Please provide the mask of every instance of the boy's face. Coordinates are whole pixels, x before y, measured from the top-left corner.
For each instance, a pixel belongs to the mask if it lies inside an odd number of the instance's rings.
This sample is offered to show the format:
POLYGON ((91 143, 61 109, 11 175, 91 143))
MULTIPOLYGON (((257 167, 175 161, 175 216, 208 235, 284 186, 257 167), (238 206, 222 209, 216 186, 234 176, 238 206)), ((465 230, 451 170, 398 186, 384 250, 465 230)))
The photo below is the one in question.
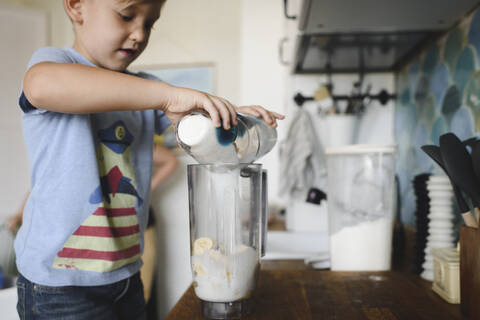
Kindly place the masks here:
POLYGON ((98 66, 112 70, 119 71, 124 71, 143 51, 147 45, 151 29, 155 21, 159 18, 162 2, 158 0, 142 1, 98 0, 84 0, 82 6, 82 14, 83 22, 76 25, 76 36, 74 48, 82 54, 91 62, 98 66))

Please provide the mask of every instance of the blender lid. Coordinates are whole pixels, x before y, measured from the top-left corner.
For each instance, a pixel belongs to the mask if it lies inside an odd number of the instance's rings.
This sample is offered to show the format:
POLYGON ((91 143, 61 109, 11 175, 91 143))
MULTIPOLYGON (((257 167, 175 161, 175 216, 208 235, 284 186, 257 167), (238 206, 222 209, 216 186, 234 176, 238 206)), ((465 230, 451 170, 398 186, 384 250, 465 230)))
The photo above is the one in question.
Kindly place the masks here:
POLYGON ((349 145, 334 147, 327 148, 325 152, 328 155, 335 155, 356 154, 379 153, 395 153, 396 149, 396 145, 386 145, 364 144, 357 144, 353 145, 349 145))

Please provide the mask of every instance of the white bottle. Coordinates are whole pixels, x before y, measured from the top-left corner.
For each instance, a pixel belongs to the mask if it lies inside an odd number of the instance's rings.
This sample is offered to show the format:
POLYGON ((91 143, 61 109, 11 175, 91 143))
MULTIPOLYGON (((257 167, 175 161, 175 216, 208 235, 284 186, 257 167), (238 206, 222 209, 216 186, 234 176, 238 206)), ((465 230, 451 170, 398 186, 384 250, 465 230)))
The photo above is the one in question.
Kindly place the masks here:
POLYGON ((180 146, 189 154, 201 164, 228 163, 251 163, 258 159, 270 151, 275 145, 277 138, 277 134, 276 129, 269 126, 261 119, 249 115, 237 114, 238 124, 227 131, 221 127, 216 129, 211 120, 208 116, 201 113, 193 113, 184 117, 177 123, 176 130, 176 136, 180 146))

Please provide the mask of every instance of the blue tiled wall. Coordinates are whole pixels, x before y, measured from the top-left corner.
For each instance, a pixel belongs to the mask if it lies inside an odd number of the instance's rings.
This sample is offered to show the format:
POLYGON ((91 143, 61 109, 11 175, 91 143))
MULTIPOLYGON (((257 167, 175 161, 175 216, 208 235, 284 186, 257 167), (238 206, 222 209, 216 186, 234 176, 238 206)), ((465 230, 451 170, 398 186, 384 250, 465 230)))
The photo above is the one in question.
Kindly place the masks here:
POLYGON ((452 130, 461 140, 478 134, 480 121, 480 10, 476 10, 435 44, 428 48, 397 74, 397 88, 398 98, 395 110, 395 134, 399 149, 397 165, 397 173, 400 179, 400 187, 402 198, 402 220, 408 224, 414 225, 415 198, 412 182, 415 175, 426 172, 439 173, 439 169, 423 152, 419 147, 425 144, 438 144, 439 136, 452 130))

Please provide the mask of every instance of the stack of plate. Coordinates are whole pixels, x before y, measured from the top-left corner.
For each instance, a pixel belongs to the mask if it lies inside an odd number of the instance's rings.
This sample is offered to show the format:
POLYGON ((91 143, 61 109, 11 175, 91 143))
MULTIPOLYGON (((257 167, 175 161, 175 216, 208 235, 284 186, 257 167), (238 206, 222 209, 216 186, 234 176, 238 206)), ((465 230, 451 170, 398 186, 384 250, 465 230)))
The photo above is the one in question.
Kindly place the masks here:
POLYGON ((444 176, 431 176, 427 183, 428 196, 430 199, 430 211, 428 215, 429 220, 428 227, 428 231, 427 244, 425 250, 425 261, 423 264, 424 271, 422 272, 421 277, 427 280, 433 281, 433 258, 431 254, 431 249, 436 248, 449 248, 454 247, 454 229, 453 196, 453 191, 448 177, 444 176))
POLYGON ((422 266, 425 260, 425 256, 424 252, 426 245, 428 233, 428 221, 429 223, 428 215, 430 208, 427 186, 427 182, 430 176, 429 174, 422 174, 416 176, 413 181, 413 185, 416 198, 416 210, 415 214, 416 220, 416 228, 414 248, 413 267, 413 272, 416 274, 420 274, 423 270, 422 266))

